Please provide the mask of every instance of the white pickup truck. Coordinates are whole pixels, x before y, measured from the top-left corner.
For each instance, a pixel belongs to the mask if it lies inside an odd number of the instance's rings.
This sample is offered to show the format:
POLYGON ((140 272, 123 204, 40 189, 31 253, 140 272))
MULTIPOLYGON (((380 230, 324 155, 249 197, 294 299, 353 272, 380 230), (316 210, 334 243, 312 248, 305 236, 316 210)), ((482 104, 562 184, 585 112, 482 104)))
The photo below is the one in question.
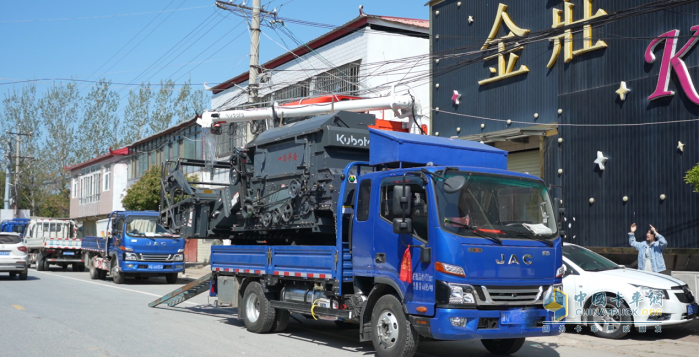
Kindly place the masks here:
POLYGON ((48 270, 51 264, 58 265, 65 269, 71 264, 73 271, 81 272, 85 270, 85 263, 82 251, 82 239, 78 236, 77 227, 74 221, 70 220, 47 218, 32 218, 27 228, 24 240, 28 249, 30 264, 35 263, 37 271, 48 270))

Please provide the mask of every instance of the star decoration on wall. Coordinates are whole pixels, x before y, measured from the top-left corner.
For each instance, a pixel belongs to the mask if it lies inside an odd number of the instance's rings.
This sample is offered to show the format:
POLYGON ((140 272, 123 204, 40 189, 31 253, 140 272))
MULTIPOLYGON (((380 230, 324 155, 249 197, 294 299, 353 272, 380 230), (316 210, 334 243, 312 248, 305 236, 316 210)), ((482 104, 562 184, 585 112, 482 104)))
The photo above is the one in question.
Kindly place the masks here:
POLYGON ((469 16, 468 19, 469 24, 471 24, 475 21, 474 20, 473 16, 469 16))
POLYGON ((455 105, 459 105, 460 103, 461 93, 460 95, 456 89, 455 91, 454 89, 452 98, 451 98, 455 105))
POLYGON ((631 91, 627 86, 625 81, 622 81, 619 88, 616 92, 619 96, 622 101, 625 101, 626 97, 627 94, 631 91))
POLYGON ((678 150, 682 152, 684 151, 684 148, 685 144, 680 141, 678 141, 677 151, 678 150))
POLYGON ((605 157, 601 151, 598 151, 597 154, 597 159, 593 162, 597 165, 598 165, 600 170, 605 170, 605 165, 604 165, 608 159, 609 158, 605 157))

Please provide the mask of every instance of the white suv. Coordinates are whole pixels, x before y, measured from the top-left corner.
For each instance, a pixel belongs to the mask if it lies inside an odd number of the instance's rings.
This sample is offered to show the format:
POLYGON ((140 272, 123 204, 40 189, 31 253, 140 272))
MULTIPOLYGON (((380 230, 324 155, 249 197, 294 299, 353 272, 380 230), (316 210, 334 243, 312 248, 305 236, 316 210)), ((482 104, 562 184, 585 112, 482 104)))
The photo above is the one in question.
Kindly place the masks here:
POLYGON ((0 272, 9 272, 11 278, 19 275, 19 280, 26 280, 28 275, 28 261, 27 248, 19 234, 7 232, 2 232, 0 235, 0 272))

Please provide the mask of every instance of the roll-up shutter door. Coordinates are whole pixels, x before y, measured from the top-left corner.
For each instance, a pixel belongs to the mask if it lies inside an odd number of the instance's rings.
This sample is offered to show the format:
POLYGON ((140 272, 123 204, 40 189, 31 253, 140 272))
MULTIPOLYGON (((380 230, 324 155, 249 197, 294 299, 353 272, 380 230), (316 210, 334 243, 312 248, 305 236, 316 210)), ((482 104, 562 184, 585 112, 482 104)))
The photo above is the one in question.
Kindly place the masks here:
POLYGON ((540 177, 541 171, 540 151, 538 150, 532 150, 517 152, 510 152, 508 155, 508 170, 523 173, 527 173, 534 176, 540 177))

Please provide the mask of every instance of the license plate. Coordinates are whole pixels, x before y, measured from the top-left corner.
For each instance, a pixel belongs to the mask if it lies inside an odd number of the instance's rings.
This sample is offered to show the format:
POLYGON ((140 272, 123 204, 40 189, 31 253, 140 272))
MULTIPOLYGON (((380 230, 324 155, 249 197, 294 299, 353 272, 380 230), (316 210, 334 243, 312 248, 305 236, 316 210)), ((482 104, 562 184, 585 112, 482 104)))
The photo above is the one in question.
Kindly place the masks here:
POLYGON ((501 319, 500 323, 504 325, 520 325, 524 323, 526 318, 526 311, 520 310, 512 310, 506 311, 501 313, 501 319))
POLYGON ((63 255, 75 255, 75 253, 73 252, 65 252, 64 250, 63 255))
POLYGON ((687 306, 687 315, 693 315, 697 313, 698 312, 698 308, 699 306, 695 303, 696 304, 691 304, 687 306))
POLYGON ((163 265, 149 265, 149 269, 156 270, 158 270, 163 269, 163 265))
POLYGON ((10 252, 8 251, 0 251, 0 255, 10 255, 10 252))

